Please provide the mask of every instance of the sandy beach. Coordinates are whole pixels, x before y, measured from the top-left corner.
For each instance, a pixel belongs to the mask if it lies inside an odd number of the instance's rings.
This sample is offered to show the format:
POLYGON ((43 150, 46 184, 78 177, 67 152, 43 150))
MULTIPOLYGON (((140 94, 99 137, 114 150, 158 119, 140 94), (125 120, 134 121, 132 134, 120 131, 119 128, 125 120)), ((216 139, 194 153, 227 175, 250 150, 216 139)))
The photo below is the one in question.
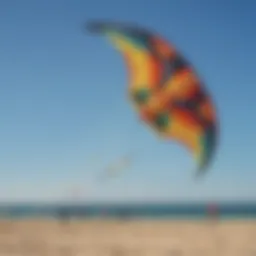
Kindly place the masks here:
POLYGON ((15 255, 51 255, 55 256, 59 255, 72 256, 84 255, 89 256, 118 256, 125 255, 130 256, 134 255, 143 256, 162 256, 200 255, 205 256, 209 255, 237 256, 235 255, 248 256, 256 255, 256 221, 243 220, 235 221, 222 221, 216 224, 208 221, 168 221, 134 220, 125 222, 110 220, 102 220, 72 221, 68 224, 62 224, 54 220, 31 220, 7 221, 0 221, 0 256, 15 255))

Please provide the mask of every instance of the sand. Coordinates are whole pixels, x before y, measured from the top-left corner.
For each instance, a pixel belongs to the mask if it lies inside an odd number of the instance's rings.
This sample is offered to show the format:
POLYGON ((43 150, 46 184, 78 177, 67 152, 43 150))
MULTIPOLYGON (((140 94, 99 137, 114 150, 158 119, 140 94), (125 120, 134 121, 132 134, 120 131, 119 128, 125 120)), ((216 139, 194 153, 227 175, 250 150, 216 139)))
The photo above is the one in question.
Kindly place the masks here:
POLYGON ((179 256, 185 255, 198 256, 234 256, 238 255, 243 256, 256 256, 256 221, 242 220, 222 221, 217 224, 207 221, 167 221, 135 220, 122 222, 117 220, 101 220, 73 221, 69 224, 62 224, 53 220, 32 220, 8 221, 0 221, 0 256, 15 255, 27 255, 78 256, 82 255, 89 256, 179 256))

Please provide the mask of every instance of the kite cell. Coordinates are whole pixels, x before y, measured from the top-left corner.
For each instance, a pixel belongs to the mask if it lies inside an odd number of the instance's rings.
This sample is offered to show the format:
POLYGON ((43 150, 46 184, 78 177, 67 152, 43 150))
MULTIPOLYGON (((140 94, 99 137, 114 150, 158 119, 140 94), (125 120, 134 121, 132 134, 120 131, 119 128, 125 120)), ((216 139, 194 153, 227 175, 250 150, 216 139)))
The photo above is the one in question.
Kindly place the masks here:
POLYGON ((198 170, 198 174, 206 170, 212 158, 216 147, 217 131, 217 123, 215 107, 210 97, 202 83, 192 67, 177 50, 174 46, 170 44, 158 35, 136 26, 110 22, 90 22, 87 27, 91 32, 104 35, 109 38, 115 47, 122 53, 127 65, 129 82, 128 93, 133 104, 141 119, 153 129, 158 135, 167 140, 174 140, 186 146, 192 153, 197 162, 198 170))

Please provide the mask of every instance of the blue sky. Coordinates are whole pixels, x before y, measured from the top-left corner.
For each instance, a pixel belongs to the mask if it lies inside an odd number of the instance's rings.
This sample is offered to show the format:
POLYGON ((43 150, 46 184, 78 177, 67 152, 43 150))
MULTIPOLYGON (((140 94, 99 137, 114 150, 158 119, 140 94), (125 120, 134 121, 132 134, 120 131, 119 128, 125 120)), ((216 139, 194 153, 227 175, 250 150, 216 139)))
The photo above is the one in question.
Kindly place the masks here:
POLYGON ((256 50, 255 18, 256 2, 248 0, 245 5, 243 1, 172 1, 168 0, 150 1, 109 1, 47 0, 42 1, 24 0, 5 1, 0 2, 0 29, 1 33, 0 48, 0 139, 1 143, 0 152, 0 200, 54 200, 69 197, 73 188, 79 188, 83 200, 167 200, 256 199, 255 181, 256 177, 256 121, 255 117, 256 107, 256 78, 255 74, 256 58, 256 50), (127 84, 126 70, 122 57, 104 38, 93 36, 82 30, 83 23, 91 19, 106 19, 135 22, 144 27, 155 30, 177 46, 180 51, 192 62, 211 93, 218 108, 221 130, 219 147, 214 162, 205 178, 199 182, 194 181, 193 170, 195 164, 189 153, 181 145, 160 141, 149 129, 139 122, 126 96, 127 84), (97 180, 99 173, 108 165, 128 154, 134 157, 132 166, 116 178, 103 183, 97 180))

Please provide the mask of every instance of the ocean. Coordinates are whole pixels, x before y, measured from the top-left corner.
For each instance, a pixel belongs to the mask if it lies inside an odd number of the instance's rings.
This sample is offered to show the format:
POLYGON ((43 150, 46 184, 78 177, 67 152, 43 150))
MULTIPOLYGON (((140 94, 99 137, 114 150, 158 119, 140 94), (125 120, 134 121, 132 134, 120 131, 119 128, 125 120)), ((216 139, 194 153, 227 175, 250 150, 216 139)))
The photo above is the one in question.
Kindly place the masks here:
POLYGON ((256 202, 254 203, 221 203, 212 205, 205 203, 191 204, 187 203, 175 203, 177 204, 169 203, 161 204, 157 203, 147 204, 143 203, 139 204, 92 204, 88 205, 82 204, 78 205, 70 204, 16 204, 4 204, 0 205, 0 218, 34 218, 38 217, 49 218, 64 218, 68 217, 77 218, 118 218, 122 219, 127 218, 148 218, 159 219, 163 218, 180 219, 197 219, 208 218, 211 213, 217 213, 220 218, 228 219, 241 218, 256 218, 256 202))

